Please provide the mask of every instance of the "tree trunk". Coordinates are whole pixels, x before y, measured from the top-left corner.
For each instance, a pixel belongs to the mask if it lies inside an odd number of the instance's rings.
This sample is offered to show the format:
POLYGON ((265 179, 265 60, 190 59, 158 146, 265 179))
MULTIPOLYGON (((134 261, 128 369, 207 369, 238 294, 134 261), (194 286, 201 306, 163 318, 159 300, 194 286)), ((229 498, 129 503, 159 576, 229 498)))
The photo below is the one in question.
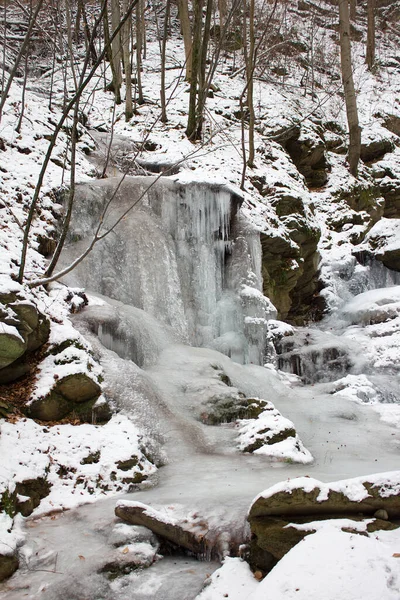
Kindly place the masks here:
POLYGON ((191 31, 188 8, 187 0, 178 0, 179 17, 180 21, 184 44, 185 51, 186 69, 186 80, 189 81, 191 80, 192 67, 192 60, 191 56, 192 48, 192 38, 191 31))
POLYGON ((166 109, 165 79, 166 57, 166 47, 168 34, 168 30, 170 15, 170 0, 167 0, 166 5, 164 23, 162 44, 161 51, 161 86, 160 90, 161 104, 161 108, 162 112, 161 117, 161 122, 166 123, 168 119, 166 109))
POLYGON ((221 35, 225 26, 227 13, 227 1, 225 0, 218 0, 219 19, 220 29, 221 35))
POLYGON ((366 60, 367 65, 369 70, 372 70, 375 60, 375 0, 368 0, 367 5, 367 16, 368 20, 367 37, 366 60))
POLYGON ((357 176, 361 145, 361 129, 359 125, 357 105, 352 70, 350 35, 350 24, 348 0, 339 0, 339 22, 340 40, 341 62, 342 78, 345 98, 346 110, 349 132, 349 149, 348 156, 350 171, 353 176, 357 176))
MULTIPOLYGON (((132 75, 130 46, 131 36, 131 24, 132 20, 130 15, 121 30, 121 37, 122 55, 125 73, 126 94, 125 103, 125 120, 128 121, 132 118, 133 114, 132 84, 132 75)), ((123 0, 123 10, 125 14, 128 9, 128 0, 123 0)))
POLYGON ((193 0, 194 10, 193 40, 192 47, 192 72, 190 89, 188 122, 186 132, 188 138, 193 141, 196 139, 197 123, 196 113, 197 105, 197 100, 198 82, 201 59, 202 24, 202 18, 203 0, 193 0))
POLYGON ((356 13, 357 4, 357 0, 349 0, 350 4, 350 17, 351 21, 355 21, 357 16, 356 13))
POLYGON ((141 75, 142 67, 142 33, 141 4, 141 0, 136 4, 136 55, 137 77, 137 100, 138 104, 143 104, 144 102, 142 83, 141 75))
POLYGON ((27 50, 29 44, 31 40, 31 35, 39 13, 42 8, 43 0, 39 0, 36 6, 35 12, 30 20, 30 22, 22 44, 10 73, 7 83, 4 87, 1 98, 0 105, 0 121, 1 119, 2 113, 11 85, 18 70, 19 65, 22 58, 27 50))
MULTIPOLYGON (((122 81, 121 64, 122 56, 120 35, 114 36, 111 46, 112 50, 113 78, 114 91, 117 105, 121 103, 121 92, 120 92, 122 81)), ((112 33, 116 30, 119 25, 121 18, 119 0, 111 0, 111 21, 112 33)))
POLYGON ((254 0, 250 0, 249 21, 249 50, 247 74, 248 89, 247 90, 247 101, 249 113, 249 148, 248 167, 254 167, 255 152, 254 139, 255 119, 253 93, 254 86, 253 84, 254 80, 255 56, 255 42, 254 19, 255 7, 254 0))
POLYGON ((199 73, 198 96, 196 114, 197 125, 196 126, 196 139, 200 139, 202 134, 202 129, 204 117, 204 112, 208 90, 206 79, 206 74, 207 54, 210 36, 211 21, 212 13, 212 0, 207 0, 206 15, 202 39, 201 56, 200 58, 199 73))

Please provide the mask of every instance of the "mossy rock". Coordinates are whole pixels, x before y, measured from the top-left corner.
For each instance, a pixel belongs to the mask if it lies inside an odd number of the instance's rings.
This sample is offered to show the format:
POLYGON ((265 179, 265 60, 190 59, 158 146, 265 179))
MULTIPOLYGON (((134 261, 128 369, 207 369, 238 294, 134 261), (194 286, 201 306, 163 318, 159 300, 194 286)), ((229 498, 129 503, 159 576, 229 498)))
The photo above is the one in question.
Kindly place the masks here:
POLYGON ((29 372, 30 368, 29 364, 26 361, 25 356, 23 356, 18 359, 8 366, 0 369, 0 385, 4 385, 15 381, 25 376, 29 372))
POLYGON ((70 405, 71 411, 71 415, 83 422, 87 423, 100 424, 108 422, 112 416, 112 412, 108 403, 106 402, 98 403, 96 398, 94 399, 79 403, 74 403, 70 405))
POLYGON ((57 421, 62 419, 70 413, 72 409, 71 403, 60 394, 53 390, 46 396, 35 401, 25 409, 25 414, 32 418, 44 421, 57 421))
POLYGON ((101 389, 100 385, 85 373, 76 373, 67 376, 57 381, 55 388, 55 391, 71 402, 85 402, 89 400, 97 399, 101 393, 101 389))
MULTIPOLYGON (((262 517, 251 520, 251 527, 252 539, 250 549, 250 562, 253 563, 252 556, 255 546, 259 548, 267 554, 266 561, 270 561, 270 554, 274 559, 279 560, 307 535, 315 532, 315 530, 301 531, 294 527, 290 527, 290 521, 283 519, 262 517)), ((257 564, 256 566, 265 571, 264 565, 257 564)), ((302 522, 308 522, 303 519, 302 522)))
POLYGON ((99 462, 100 458, 100 451, 96 451, 92 453, 91 453, 86 457, 81 460, 80 463, 81 465, 92 464, 96 464, 99 462))
POLYGON ((51 485, 46 478, 38 477, 39 478, 26 480, 16 483, 14 491, 11 494, 8 489, 4 491, 0 498, 0 511, 2 511, 12 518, 19 512, 25 517, 29 516, 37 506, 39 506, 41 500, 50 494, 51 485), (20 500, 19 497, 26 498, 20 500))
POLYGON ((11 364, 16 360, 23 355, 27 348, 27 344, 17 333, 15 334, 11 332, 3 331, 0 323, 0 368, 4 368, 11 364))
POLYGON ((16 302, 9 305, 17 316, 23 326, 27 327, 31 331, 35 329, 38 325, 39 321, 39 315, 38 311, 35 306, 31 303, 27 302, 16 302))
POLYGON ((202 423, 209 425, 218 425, 222 423, 229 423, 241 419, 248 419, 257 418, 265 409, 267 404, 264 400, 256 399, 250 399, 237 395, 228 396, 214 397, 202 405, 202 412, 200 416, 202 423))
POLYGON ((373 516, 377 510, 384 509, 390 518, 400 518, 400 492, 389 494, 384 486, 381 493, 379 485, 375 485, 366 478, 363 482, 357 481, 357 486, 364 487, 366 497, 359 501, 353 500, 342 492, 329 488, 316 480, 311 480, 307 492, 302 485, 283 491, 279 491, 268 497, 259 496, 250 508, 248 521, 258 517, 282 516, 299 517, 310 515, 334 515, 339 516, 360 514, 373 516), (324 491, 322 501, 317 500, 321 493, 321 487, 324 491))
POLYGON ((32 352, 40 348, 46 344, 49 338, 50 334, 50 322, 48 318, 43 315, 39 315, 39 318, 37 326, 28 336, 27 343, 28 344, 27 351, 32 352))
POLYGON ((12 554, 13 555, 8 555, 0 554, 0 582, 12 576, 14 572, 18 569, 19 565, 19 561, 16 555, 12 554))

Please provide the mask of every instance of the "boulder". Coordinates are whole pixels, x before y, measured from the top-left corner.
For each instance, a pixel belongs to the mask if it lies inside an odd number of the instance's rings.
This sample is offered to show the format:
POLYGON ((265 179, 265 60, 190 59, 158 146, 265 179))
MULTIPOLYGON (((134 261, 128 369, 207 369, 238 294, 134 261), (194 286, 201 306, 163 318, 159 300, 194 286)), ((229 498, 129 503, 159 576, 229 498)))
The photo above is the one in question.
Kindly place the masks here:
POLYGON ((27 343, 15 327, 8 325, 4 323, 0 323, 0 368, 4 368, 11 364, 17 359, 25 353, 27 347, 27 343))
POLYGON ((355 521, 354 526, 346 524, 344 531, 365 534, 370 531, 395 529, 399 526, 398 521, 400 514, 400 471, 392 473, 379 474, 326 484, 311 478, 303 477, 280 483, 268 489, 257 497, 250 508, 248 516, 252 535, 250 545, 249 560, 252 568, 267 572, 295 545, 307 535, 316 532, 312 525, 316 521, 328 519, 348 519, 355 521), (357 527, 357 521, 365 521, 365 526, 361 528, 357 527), (310 527, 295 527, 309 523, 310 527))
POLYGON ((400 219, 390 219, 382 218, 369 232, 366 238, 364 248, 367 254, 382 262, 387 268, 396 271, 400 271, 400 245, 399 241, 400 223, 400 219))
POLYGON ((373 516, 377 510, 384 509, 390 518, 400 518, 400 471, 391 474, 375 475, 362 477, 331 483, 323 483, 312 478, 301 477, 273 486, 258 496, 251 506, 248 517, 250 522, 257 517, 269 517, 274 516, 297 517, 325 515, 356 515, 373 516))
POLYGON ((15 381, 25 376, 30 370, 30 366, 26 361, 25 356, 23 356, 15 361, 8 366, 0 369, 0 385, 4 385, 15 381))
POLYGON ((394 147, 393 141, 390 139, 380 138, 375 139, 369 139, 364 141, 361 145, 361 151, 360 158, 365 162, 369 162, 380 159, 387 153, 392 151, 394 147))
POLYGON ((200 418, 202 422, 208 425, 216 425, 222 423, 229 423, 241 419, 252 419, 257 417, 264 409, 267 403, 259 399, 249 399, 239 392, 239 393, 226 394, 218 396, 214 396, 201 405, 201 411, 200 418))
POLYGON ((159 536, 169 541, 174 545, 185 549, 197 555, 205 555, 207 545, 205 537, 208 531, 207 523, 191 528, 189 523, 180 522, 146 505, 139 502, 133 502, 119 501, 116 506, 115 510, 115 514, 124 521, 136 525, 140 525, 146 527, 159 536))
POLYGON ((26 407, 25 412, 29 417, 43 421, 57 421, 62 419, 71 412, 72 408, 71 403, 60 394, 53 390, 49 394, 32 402, 31 404, 26 407))
POLYGON ((101 388, 100 385, 85 373, 74 373, 60 379, 55 386, 54 391, 61 395, 66 399, 72 402, 84 402, 90 400, 97 399, 101 392, 101 388))
POLYGON ((19 561, 16 555, 12 554, 8 555, 0 554, 0 582, 10 577, 17 570, 19 565, 19 561))

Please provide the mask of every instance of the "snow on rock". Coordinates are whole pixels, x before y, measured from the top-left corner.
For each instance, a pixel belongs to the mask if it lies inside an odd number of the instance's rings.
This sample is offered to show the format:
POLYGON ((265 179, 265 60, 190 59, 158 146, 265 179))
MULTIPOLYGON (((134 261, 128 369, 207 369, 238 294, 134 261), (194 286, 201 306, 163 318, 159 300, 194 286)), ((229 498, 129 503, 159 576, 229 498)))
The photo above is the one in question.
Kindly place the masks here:
POLYGON ((196 597, 196 600, 222 600, 226 598, 230 600, 250 600, 257 589, 259 584, 250 570, 248 563, 239 558, 234 558, 226 557, 221 568, 214 572, 206 582, 204 590, 196 597))
POLYGON ((249 519, 264 515, 285 514, 340 513, 357 513, 364 512, 372 514, 378 509, 384 507, 390 515, 395 516, 400 515, 400 471, 384 473, 361 477, 330 483, 324 483, 309 477, 301 477, 284 481, 269 488, 257 496, 252 503, 249 513, 249 519))
POLYGON ((86 424, 75 426, 66 424, 49 427, 44 427, 29 419, 23 419, 12 423, 2 420, 0 424, 0 455, 9 457, 1 473, 0 486, 0 495, 7 491, 11 495, 19 482, 41 478, 45 480, 49 487, 49 493, 35 510, 35 515, 44 514, 51 511, 67 509, 88 502, 93 502, 99 497, 128 489, 145 480, 156 472, 156 468, 146 457, 143 451, 143 442, 136 426, 123 415, 115 415, 107 424, 100 426, 86 424))
POLYGON ((364 324, 364 325, 384 322, 400 315, 400 286, 392 286, 394 287, 367 291, 357 295, 340 310, 339 317, 342 317, 352 324, 364 324))
MULTIPOLYGON (((283 557, 267 576, 259 583, 245 562, 238 558, 227 558, 221 568, 214 572, 204 590, 197 596, 196 600, 222 600, 228 598, 235 600, 266 600, 271 598, 279 600, 335 600, 342 598, 349 600, 377 600, 397 600, 400 593, 400 580, 398 568, 400 540, 400 530, 366 533, 365 522, 359 523, 345 519, 310 522, 306 527, 312 526, 315 532, 307 536, 283 557), (355 532, 349 533, 341 529, 348 526, 355 532), (357 528, 362 535, 356 533, 357 528)), ((295 524, 297 528, 303 527, 295 524)))
POLYGON ((248 419, 239 421, 237 425, 239 429, 238 444, 241 451, 268 456, 273 459, 289 462, 307 464, 312 462, 313 458, 309 451, 305 448, 297 434, 293 423, 288 419, 284 417, 280 413, 271 402, 265 402, 266 405, 256 419, 248 419))
POLYGON ((400 593, 400 580, 398 566, 398 554, 400 542, 400 530, 390 531, 381 531, 367 536, 344 532, 339 528, 344 524, 333 521, 320 522, 318 532, 305 538, 287 554, 281 560, 258 586, 256 592, 249 596, 250 600, 265 600, 270 597, 276 600, 337 600, 337 598, 372 600, 396 600, 400 593))

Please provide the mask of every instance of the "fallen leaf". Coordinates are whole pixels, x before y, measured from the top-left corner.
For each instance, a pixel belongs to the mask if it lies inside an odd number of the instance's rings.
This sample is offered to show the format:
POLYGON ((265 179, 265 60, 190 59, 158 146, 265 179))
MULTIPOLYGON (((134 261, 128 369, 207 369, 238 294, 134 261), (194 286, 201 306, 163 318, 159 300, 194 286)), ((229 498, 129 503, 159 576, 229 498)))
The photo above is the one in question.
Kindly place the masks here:
POLYGON ((79 559, 84 560, 85 560, 85 557, 83 555, 79 555, 79 559))
POLYGON ((392 556, 396 558, 400 558, 400 553, 394 553, 392 556))
POLYGON ((127 554, 129 552, 129 548, 127 547, 125 547, 122 551, 123 554, 127 554))

